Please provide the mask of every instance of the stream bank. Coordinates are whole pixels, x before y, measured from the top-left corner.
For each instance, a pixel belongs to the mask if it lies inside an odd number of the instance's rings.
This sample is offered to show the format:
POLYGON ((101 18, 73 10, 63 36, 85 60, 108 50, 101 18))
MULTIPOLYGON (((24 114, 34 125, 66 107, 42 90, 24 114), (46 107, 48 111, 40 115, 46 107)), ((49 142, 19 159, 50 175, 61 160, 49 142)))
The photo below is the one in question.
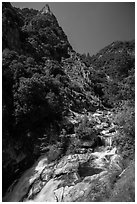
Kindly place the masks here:
MULTIPOLYGON (((6 194, 3 201, 14 202, 34 202, 81 202, 100 201, 105 194, 109 194, 110 189, 115 182, 118 177, 124 169, 122 159, 117 149, 117 147, 113 146, 113 139, 118 133, 117 128, 110 119, 112 114, 110 111, 99 111, 99 110, 94 113, 87 113, 88 120, 94 119, 96 121, 95 126, 96 130, 98 130, 98 134, 97 137, 103 141, 102 145, 95 145, 91 142, 79 141, 82 143, 76 151, 72 153, 70 152, 58 159, 58 156, 53 154, 51 156, 46 153, 41 156, 30 169, 27 170, 6 194)), ((85 115, 72 112, 69 119, 76 127, 84 116, 85 115)), ((76 135, 71 133, 68 137, 70 138, 72 142, 76 139, 76 135)))

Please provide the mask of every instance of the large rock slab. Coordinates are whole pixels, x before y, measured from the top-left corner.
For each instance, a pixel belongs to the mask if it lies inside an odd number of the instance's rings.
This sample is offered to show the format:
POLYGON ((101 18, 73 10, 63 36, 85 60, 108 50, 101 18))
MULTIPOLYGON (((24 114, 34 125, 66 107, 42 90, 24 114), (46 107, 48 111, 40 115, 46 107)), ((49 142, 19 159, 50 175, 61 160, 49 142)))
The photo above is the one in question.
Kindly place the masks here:
POLYGON ((39 194, 32 200, 29 201, 36 202, 56 202, 58 201, 55 193, 54 192, 62 182, 62 180, 57 180, 51 179, 43 188, 39 194))
MULTIPOLYGON (((25 172, 13 189, 6 197, 5 201, 13 201, 17 202, 21 201, 38 202, 98 202, 102 201, 104 195, 109 194, 112 183, 115 183, 117 176, 119 176, 123 170, 122 157, 119 155, 116 147, 113 148, 108 142, 107 147, 103 146, 99 149, 96 148, 94 153, 92 150, 93 142, 87 141, 79 141, 78 145, 79 151, 75 152, 71 153, 59 159, 60 152, 55 148, 50 148, 50 152, 43 156, 34 164, 32 168, 25 172), (80 151, 82 149, 82 154, 80 151)), ((115 127, 107 122, 107 116, 103 116, 103 112, 98 112, 94 115, 89 114, 87 117, 90 119, 95 121, 95 128, 100 131, 101 136, 100 134, 97 138, 101 139, 102 137, 106 142, 108 138, 112 138, 113 134, 116 134, 115 127)), ((72 114, 72 118, 76 120, 78 124, 84 116, 84 114, 78 114, 74 112, 72 114)), ((72 134, 70 138, 73 142, 76 136, 75 134, 72 134)))

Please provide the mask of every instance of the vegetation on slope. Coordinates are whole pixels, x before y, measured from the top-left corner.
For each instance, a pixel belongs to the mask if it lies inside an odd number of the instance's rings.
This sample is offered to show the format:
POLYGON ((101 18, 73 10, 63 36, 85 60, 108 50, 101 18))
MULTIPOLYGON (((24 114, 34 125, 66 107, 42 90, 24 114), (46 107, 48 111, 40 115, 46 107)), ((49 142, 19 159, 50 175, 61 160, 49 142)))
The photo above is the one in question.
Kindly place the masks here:
MULTIPOLYGON (((65 125, 66 132, 74 132, 72 124, 68 123, 64 125, 65 119, 68 115, 70 110, 78 112, 90 111, 93 112, 98 108, 113 108, 115 115, 114 122, 116 123, 121 134, 116 139, 115 144, 119 146, 119 149, 126 160, 134 158, 134 140, 135 142, 134 118, 135 70, 134 41, 128 42, 115 42, 101 50, 98 54, 92 57, 89 55, 81 55, 73 51, 71 46, 68 41, 67 37, 58 23, 56 18, 51 12, 47 13, 43 13, 33 9, 21 9, 13 8, 10 3, 5 2, 2 9, 3 13, 2 19, 3 33, 2 37, 3 43, 3 64, 2 72, 3 82, 2 86, 3 92, 3 141, 3 175, 6 175, 3 180, 3 189, 5 190, 20 173, 19 169, 23 169, 22 166, 26 167, 40 155, 40 149, 41 143, 39 139, 44 137, 45 146, 51 145, 60 141, 59 135, 65 125), (7 171, 10 167, 11 171, 7 171)), ((84 139, 96 134, 92 127, 92 123, 88 124, 86 120, 80 124, 77 134, 78 138, 84 139)), ((63 145, 66 143, 62 140, 63 145)))
MULTIPOLYGON (((54 15, 50 12, 44 13, 34 10, 13 8, 10 3, 3 3, 3 67, 2 71, 3 83, 3 151, 3 175, 7 175, 7 180, 3 179, 3 190, 13 181, 14 177, 20 174, 20 163, 23 163, 24 168, 40 155, 40 147, 41 145, 40 138, 44 137, 45 146, 49 144, 55 143, 59 140, 59 136, 61 131, 64 118, 68 114, 70 107, 75 110, 75 107, 80 110, 84 109, 86 105, 86 94, 82 94, 81 83, 76 85, 72 83, 72 80, 64 66, 61 62, 62 59, 69 58, 72 49, 62 29, 59 25, 54 15), (81 94, 82 98, 79 98, 79 94, 81 94), (9 168, 12 170, 8 173, 9 168)), ((88 101, 88 105, 92 107, 95 105, 88 101)))

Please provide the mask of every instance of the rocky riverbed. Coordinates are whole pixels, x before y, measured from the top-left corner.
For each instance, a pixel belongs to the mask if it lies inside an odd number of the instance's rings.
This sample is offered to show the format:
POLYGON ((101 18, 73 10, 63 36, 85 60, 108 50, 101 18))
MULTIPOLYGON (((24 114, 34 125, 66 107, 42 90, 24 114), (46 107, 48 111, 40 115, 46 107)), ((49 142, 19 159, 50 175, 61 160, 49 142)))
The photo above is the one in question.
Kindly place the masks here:
MULTIPOLYGON (((51 158, 47 153, 43 154, 34 165, 23 174, 19 180, 15 182, 9 189, 4 198, 3 201, 14 202, 58 202, 87 202, 102 201, 103 196, 109 193, 110 189, 124 169, 122 162, 122 158, 118 151, 116 145, 115 147, 113 143, 113 139, 118 133, 117 127, 113 123, 111 119, 112 113, 109 111, 96 111, 96 113, 87 113, 88 120, 94 119, 96 122, 94 127, 98 132, 98 137, 104 142, 102 146, 98 146, 93 150, 91 142, 83 142, 79 148, 76 152, 67 154, 59 158, 51 158)), ((79 123, 84 114, 79 114, 72 111, 69 119, 75 126, 79 123)), ((75 134, 73 134, 68 136, 75 139, 75 134)))

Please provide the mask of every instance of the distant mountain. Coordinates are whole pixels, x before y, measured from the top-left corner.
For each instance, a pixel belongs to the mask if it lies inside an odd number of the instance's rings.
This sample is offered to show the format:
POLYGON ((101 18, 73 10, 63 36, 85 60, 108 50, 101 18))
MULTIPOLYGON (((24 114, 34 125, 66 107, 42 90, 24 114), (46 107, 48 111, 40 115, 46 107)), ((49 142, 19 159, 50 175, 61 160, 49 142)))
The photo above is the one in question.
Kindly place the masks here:
POLYGON ((128 76, 130 70, 134 67, 135 59, 135 41, 133 40, 134 41, 130 41, 124 42, 120 41, 114 42, 104 48, 95 55, 91 57, 91 63, 95 68, 103 71, 111 77, 114 78, 119 77, 117 78, 121 79, 128 76))
POLYGON ((81 58, 84 63, 88 65, 90 72, 89 78, 92 84, 93 89, 96 95, 98 95, 102 101, 104 105, 112 104, 111 105, 116 102, 130 98, 134 98, 135 73, 135 42, 134 40, 132 41, 128 41, 122 42, 120 41, 114 42, 104 48, 95 55, 92 56, 88 55, 82 55, 81 58), (126 87, 127 87, 131 90, 132 88, 132 95, 130 90, 128 95, 127 93, 126 95, 127 90, 125 91, 126 87))

